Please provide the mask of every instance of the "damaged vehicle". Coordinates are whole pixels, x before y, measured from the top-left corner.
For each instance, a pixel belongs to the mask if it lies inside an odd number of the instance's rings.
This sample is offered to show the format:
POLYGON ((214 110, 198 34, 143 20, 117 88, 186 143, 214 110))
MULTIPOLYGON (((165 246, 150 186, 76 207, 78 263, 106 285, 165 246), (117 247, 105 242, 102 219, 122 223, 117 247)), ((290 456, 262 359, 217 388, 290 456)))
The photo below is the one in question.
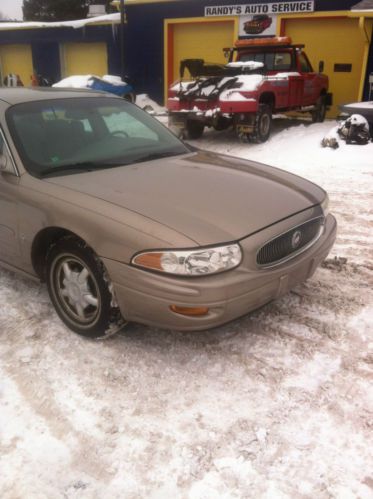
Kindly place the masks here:
POLYGON ((169 90, 167 105, 169 113, 169 124, 184 131, 187 138, 194 139, 201 137, 205 127, 212 127, 219 131, 232 126, 239 136, 257 142, 265 142, 271 134, 272 114, 290 111, 298 111, 310 114, 313 122, 323 122, 327 109, 332 102, 332 97, 328 90, 328 77, 322 73, 323 61, 319 65, 319 71, 315 72, 303 49, 305 45, 294 45, 289 37, 272 37, 237 40, 234 48, 224 50, 228 58, 228 64, 206 64, 203 59, 184 59, 180 65, 180 80, 172 84, 169 90), (184 80, 185 69, 189 70, 190 78, 184 80))
POLYGON ((258 15, 254 15, 252 19, 244 23, 243 28, 246 34, 251 35, 255 35, 263 33, 267 29, 272 25, 272 18, 265 14, 260 14, 258 15))
POLYGON ((336 235, 336 221, 328 211, 328 197, 323 189, 304 179, 281 170, 253 162, 197 150, 179 140, 165 127, 138 107, 118 97, 82 90, 44 89, 9 89, 0 89, 0 265, 28 277, 46 282, 50 297, 58 315, 71 330, 88 337, 102 337, 115 333, 129 321, 177 330, 192 331, 214 327, 235 319, 277 298, 310 277, 329 253, 336 235))

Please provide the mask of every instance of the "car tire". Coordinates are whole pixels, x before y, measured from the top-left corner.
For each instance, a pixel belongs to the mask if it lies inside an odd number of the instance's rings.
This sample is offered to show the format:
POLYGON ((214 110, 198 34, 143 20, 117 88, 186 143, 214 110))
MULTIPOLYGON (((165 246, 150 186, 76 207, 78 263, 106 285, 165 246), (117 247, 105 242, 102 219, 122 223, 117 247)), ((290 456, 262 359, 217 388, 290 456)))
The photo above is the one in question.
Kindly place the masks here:
POLYGON ((69 236, 61 239, 51 247, 47 255, 46 264, 46 271, 48 292, 57 313, 61 319, 72 331, 85 337, 96 338, 108 336, 120 330, 124 323, 118 307, 113 306, 113 297, 110 287, 110 282, 102 263, 91 249, 82 241, 74 237, 69 236))
POLYGON ((262 104, 259 106, 259 110, 257 114, 256 130, 255 137, 255 142, 260 143, 266 142, 269 138, 271 133, 272 123, 272 111, 270 106, 266 104, 262 104))
POLYGON ((202 136, 204 129, 204 125, 202 122, 195 120, 189 120, 186 122, 186 126, 187 138, 190 139, 198 139, 202 136))
POLYGON ((315 108, 311 113, 313 123, 319 123, 324 122, 326 114, 327 108, 326 101, 324 96, 320 96, 317 101, 315 108))

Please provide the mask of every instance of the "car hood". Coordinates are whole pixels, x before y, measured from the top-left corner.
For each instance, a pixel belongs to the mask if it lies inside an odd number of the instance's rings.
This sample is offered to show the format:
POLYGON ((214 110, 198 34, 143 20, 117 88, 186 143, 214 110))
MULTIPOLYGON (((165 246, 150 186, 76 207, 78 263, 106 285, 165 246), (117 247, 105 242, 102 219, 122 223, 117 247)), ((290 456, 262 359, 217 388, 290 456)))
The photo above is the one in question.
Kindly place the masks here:
POLYGON ((54 184, 97 198, 97 211, 99 211, 99 199, 142 215, 177 231, 200 245, 206 245, 238 240, 319 203, 324 199, 325 193, 321 188, 304 179, 284 171, 258 163, 200 151, 195 153, 93 172, 49 178, 47 182, 54 184))

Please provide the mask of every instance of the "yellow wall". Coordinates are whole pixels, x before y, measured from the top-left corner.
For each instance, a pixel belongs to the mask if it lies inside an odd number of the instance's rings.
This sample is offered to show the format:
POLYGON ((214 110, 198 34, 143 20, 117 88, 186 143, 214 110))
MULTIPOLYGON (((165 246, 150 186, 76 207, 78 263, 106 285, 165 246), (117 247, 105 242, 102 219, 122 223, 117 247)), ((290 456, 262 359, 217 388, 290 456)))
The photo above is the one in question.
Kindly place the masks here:
POLYGON ((17 45, 4 45, 0 46, 0 56, 1 72, 2 78, 11 73, 19 75, 24 85, 29 86, 31 82, 30 78, 33 73, 33 67, 31 46, 26 44, 21 44, 17 45))
POLYGON ((66 43, 63 47, 63 55, 62 59, 64 63, 63 76, 67 76, 83 74, 93 74, 99 76, 101 76, 108 73, 108 65, 107 48, 106 43, 66 43))
POLYGON ((365 41, 362 32, 359 28, 358 19, 348 18, 290 18, 285 20, 285 34, 291 36, 294 43, 304 43, 306 52, 313 66, 317 70, 319 61, 323 60, 325 64, 324 72, 329 76, 329 89, 333 94, 333 105, 327 116, 334 117, 338 114, 338 105, 359 100, 359 87, 364 56, 365 41), (334 63, 352 63, 352 72, 334 72, 334 63))

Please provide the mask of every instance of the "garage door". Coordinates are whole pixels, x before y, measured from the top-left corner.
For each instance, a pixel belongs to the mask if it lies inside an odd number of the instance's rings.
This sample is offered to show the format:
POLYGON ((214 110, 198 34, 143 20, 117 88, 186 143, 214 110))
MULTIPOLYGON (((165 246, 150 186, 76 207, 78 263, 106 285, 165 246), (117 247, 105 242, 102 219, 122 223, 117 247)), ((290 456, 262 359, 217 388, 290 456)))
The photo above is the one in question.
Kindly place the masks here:
POLYGON ((196 22, 176 24, 173 25, 173 53, 169 57, 173 57, 171 75, 168 75, 169 81, 173 81, 179 78, 179 65, 181 60, 187 58, 201 58, 208 62, 213 62, 224 63, 225 61, 222 49, 225 47, 231 47, 234 41, 234 21, 222 21, 220 22, 196 22))
POLYGON ((1 72, 2 78, 11 73, 19 75, 24 85, 27 86, 30 84, 30 79, 33 72, 33 67, 31 46, 24 44, 17 45, 4 45, 0 46, 0 54, 1 72))
POLYGON ((68 43, 63 46, 64 56, 64 76, 68 76, 80 74, 94 74, 100 76, 108 73, 108 65, 107 48, 106 43, 68 43))
POLYGON ((305 49, 315 70, 320 60, 326 61, 324 71, 329 77, 329 87, 333 95, 333 106, 329 113, 329 117, 335 117, 338 113, 338 104, 359 100, 359 87, 364 50, 364 40, 358 28, 358 20, 345 18, 337 19, 287 19, 285 25, 285 33, 290 36, 295 43, 302 43, 306 45, 305 49))

